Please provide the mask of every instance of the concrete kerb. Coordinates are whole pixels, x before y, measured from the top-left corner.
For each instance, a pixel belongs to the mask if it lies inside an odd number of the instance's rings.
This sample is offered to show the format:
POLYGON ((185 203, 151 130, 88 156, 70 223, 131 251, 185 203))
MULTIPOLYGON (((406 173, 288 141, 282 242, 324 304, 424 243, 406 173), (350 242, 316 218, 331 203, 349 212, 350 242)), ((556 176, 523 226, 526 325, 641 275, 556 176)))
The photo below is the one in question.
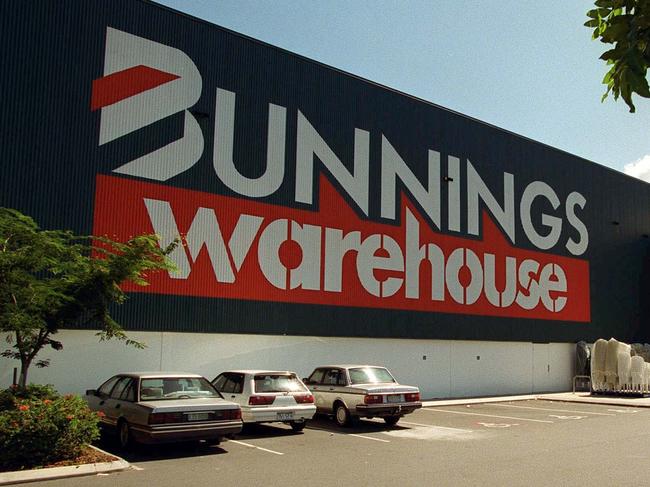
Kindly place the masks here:
POLYGON ((518 395, 514 396, 493 396, 489 397, 467 398, 453 399, 449 400, 445 399, 437 400, 428 400, 422 401, 423 407, 451 406, 456 405, 479 404, 483 403, 500 402, 515 401, 532 400, 537 399, 538 395, 518 395))
POLYGON ((534 400, 541 400, 565 402, 586 403, 617 406, 645 408, 650 408, 650 398, 633 398, 605 396, 579 392, 562 392, 560 393, 534 394, 510 396, 501 396, 444 400, 427 400, 423 401, 423 407, 451 406, 515 401, 534 400))
POLYGON ((538 399, 552 401, 596 404, 614 406, 645 408, 650 408, 650 397, 624 397, 618 396, 592 395, 587 392, 568 392, 564 393, 541 394, 537 396, 538 399))
POLYGON ((34 470, 16 471, 0 473, 0 486, 5 485, 16 484, 39 481, 92 475, 122 471, 130 468, 131 466, 127 461, 111 453, 106 452, 96 447, 89 445, 94 449, 105 454, 115 457, 117 460, 109 462, 47 468, 34 470))

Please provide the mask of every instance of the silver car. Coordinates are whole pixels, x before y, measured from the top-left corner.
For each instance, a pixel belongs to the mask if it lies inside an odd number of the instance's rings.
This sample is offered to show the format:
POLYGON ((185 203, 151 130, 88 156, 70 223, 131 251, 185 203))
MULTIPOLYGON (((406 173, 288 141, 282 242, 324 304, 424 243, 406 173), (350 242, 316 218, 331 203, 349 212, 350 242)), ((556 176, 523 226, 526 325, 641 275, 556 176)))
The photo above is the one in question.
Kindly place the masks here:
POLYGON ((134 441, 142 443, 161 443, 183 441, 205 440, 211 444, 218 444, 224 436, 240 432, 242 428, 241 409, 237 404, 225 400, 203 376, 188 373, 135 372, 116 375, 104 383, 96 390, 87 390, 85 398, 90 408, 101 413, 101 425, 117 432, 120 444, 124 449, 134 441))
POLYGON ((332 415, 340 426, 349 426, 356 418, 368 418, 381 417, 388 425, 395 425, 402 416, 422 407, 419 390, 416 386, 400 385, 385 367, 362 365, 331 365, 316 368, 310 376, 303 380, 314 396, 318 413, 332 415))
POLYGON ((227 399, 238 403, 242 410, 243 423, 282 422, 290 425, 294 431, 301 431, 316 412, 314 397, 294 372, 286 371, 252 370, 235 370, 224 372, 218 375, 212 382, 216 389, 227 399))

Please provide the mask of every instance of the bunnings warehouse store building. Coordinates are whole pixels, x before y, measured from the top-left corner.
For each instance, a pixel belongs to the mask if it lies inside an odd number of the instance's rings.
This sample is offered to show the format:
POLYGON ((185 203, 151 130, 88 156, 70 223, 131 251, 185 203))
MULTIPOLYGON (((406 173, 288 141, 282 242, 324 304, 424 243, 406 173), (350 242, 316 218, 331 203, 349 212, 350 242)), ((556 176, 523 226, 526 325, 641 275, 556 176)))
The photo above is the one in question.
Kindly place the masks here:
MULTIPOLYGON (((53 383, 63 391, 81 391, 117 372, 130 369, 195 371, 210 377, 227 368, 289 368, 304 376, 320 363, 385 363, 401 381, 419 385, 425 398, 562 390, 571 386, 576 341, 615 337, 624 341, 649 341, 650 185, 588 161, 202 21, 141 0, 46 2, 0 2, 1 97, 0 116, 0 205, 16 208, 34 217, 42 226, 123 239, 135 234, 156 232, 165 244, 181 234, 185 245, 174 250, 177 273, 156 276, 148 288, 132 288, 129 301, 114 311, 118 322, 149 347, 142 352, 117 343, 98 343, 94 330, 70 329, 60 332, 64 352, 44 351, 53 366, 32 370, 30 380, 53 383)), ((0 381, 9 385, 15 361, 0 360, 0 381)))

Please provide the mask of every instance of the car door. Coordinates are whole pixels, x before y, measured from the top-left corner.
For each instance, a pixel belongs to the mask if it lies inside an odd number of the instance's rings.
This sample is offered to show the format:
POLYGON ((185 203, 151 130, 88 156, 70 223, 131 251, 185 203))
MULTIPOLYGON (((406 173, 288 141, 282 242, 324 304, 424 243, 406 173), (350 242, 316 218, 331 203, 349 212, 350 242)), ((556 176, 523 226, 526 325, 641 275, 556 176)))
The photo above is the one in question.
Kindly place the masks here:
POLYGON ((348 372, 347 369, 340 369, 335 388, 337 398, 342 399, 348 409, 353 411, 362 400, 362 396, 357 392, 353 392, 348 376, 348 372))
POLYGON ((233 373, 229 380, 232 385, 227 398, 228 399, 237 403, 243 405, 248 403, 248 399, 244 393, 244 383, 246 375, 242 373, 233 373))
POLYGON ((333 404, 339 395, 339 384, 342 370, 338 368, 330 368, 325 370, 320 387, 321 389, 320 393, 323 400, 323 409, 328 412, 333 412, 333 404))
POLYGON ((221 373, 214 379, 211 382, 217 391, 223 395, 224 390, 224 386, 227 380, 228 380, 227 373, 221 373))
POLYGON ((223 396, 227 400, 238 403, 241 407, 248 404, 248 400, 243 393, 244 380, 245 374, 239 373, 227 372, 219 375, 213 383, 215 387, 223 396))
POLYGON ((97 390, 97 394, 85 397, 87 401, 90 409, 94 411, 100 411, 105 414, 103 415, 100 420, 103 424, 114 425, 114 423, 106 414, 106 402, 110 397, 111 392, 116 383, 120 380, 121 376, 115 376, 104 382, 97 390))
POLYGON ((326 369, 322 368, 317 368, 309 377, 307 381, 307 385, 309 389, 312 393, 314 397, 315 404, 319 412, 328 412, 328 406, 325 401, 324 391, 325 387, 322 383, 323 376, 326 369))
MULTIPOLYGON (((124 399, 123 401, 122 396, 134 379, 125 376, 120 378, 113 388, 109 397, 106 402, 105 414, 112 424, 116 424, 118 419, 128 413, 128 409, 123 407, 124 399)), ((133 419, 127 417, 127 421, 131 420, 133 419)))
POLYGON ((124 388, 118 399, 120 402, 119 413, 131 424, 147 424, 148 420, 148 414, 142 407, 137 405, 137 379, 132 379, 124 388))

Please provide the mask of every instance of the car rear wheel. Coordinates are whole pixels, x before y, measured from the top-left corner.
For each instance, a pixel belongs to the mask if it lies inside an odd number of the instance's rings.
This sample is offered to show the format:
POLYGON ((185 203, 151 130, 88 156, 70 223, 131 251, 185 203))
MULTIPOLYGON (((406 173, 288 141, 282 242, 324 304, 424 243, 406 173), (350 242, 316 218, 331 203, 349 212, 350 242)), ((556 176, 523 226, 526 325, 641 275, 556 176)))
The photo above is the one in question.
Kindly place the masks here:
POLYGON ((296 422, 298 421, 293 421, 289 423, 293 431, 299 432, 303 430, 304 429, 306 425, 306 421, 296 422))
POLYGON ((118 438, 119 444, 122 449, 126 449, 132 446, 133 441, 131 433, 130 428, 127 421, 121 420, 118 424, 118 438))
POLYGON ((342 403, 338 403, 335 407, 335 418, 336 422, 339 426, 346 427, 351 425, 352 421, 350 413, 348 409, 342 403))
POLYGON ((205 440, 205 443, 210 446, 218 446, 221 442, 221 437, 216 437, 218 438, 213 438, 205 440))
POLYGON ((393 426, 397 424, 400 419, 400 416, 388 416, 383 418, 386 424, 393 426))

